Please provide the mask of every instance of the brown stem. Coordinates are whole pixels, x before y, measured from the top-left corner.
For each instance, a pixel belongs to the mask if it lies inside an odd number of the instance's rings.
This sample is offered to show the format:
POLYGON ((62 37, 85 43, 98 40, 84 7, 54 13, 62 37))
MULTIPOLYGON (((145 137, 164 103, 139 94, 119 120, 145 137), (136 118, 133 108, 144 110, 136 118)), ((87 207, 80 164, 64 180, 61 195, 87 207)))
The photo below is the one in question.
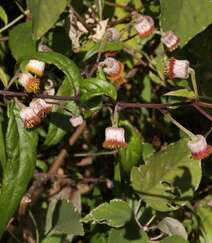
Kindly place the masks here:
POLYGON ((197 110, 204 116, 211 121, 212 121, 212 116, 199 106, 198 105, 197 103, 193 103, 192 106, 197 110))

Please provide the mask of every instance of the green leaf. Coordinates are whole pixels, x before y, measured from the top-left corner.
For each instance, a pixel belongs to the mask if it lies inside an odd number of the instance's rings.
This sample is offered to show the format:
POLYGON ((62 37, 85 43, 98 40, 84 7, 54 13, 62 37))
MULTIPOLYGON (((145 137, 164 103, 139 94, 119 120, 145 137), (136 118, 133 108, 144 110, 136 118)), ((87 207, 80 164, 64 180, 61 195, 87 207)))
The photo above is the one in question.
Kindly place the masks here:
POLYGON ((28 0, 28 4, 30 11, 32 15, 32 19, 33 27, 32 25, 33 34, 36 40, 40 39, 55 23, 56 22, 60 15, 65 9, 67 2, 67 0, 28 0))
POLYGON ((166 237, 166 238, 160 241, 160 243, 189 243, 189 241, 188 241, 183 238, 182 237, 173 235, 173 236, 166 237))
POLYGON ((96 54, 100 52, 101 53, 113 51, 119 51, 123 49, 124 48, 124 44, 121 42, 115 41, 113 42, 100 42, 96 43, 89 49, 84 58, 84 62, 85 61, 89 59, 96 54))
POLYGON ((0 6, 0 20, 1 18, 6 26, 8 22, 7 12, 6 14, 6 12, 2 6, 0 6))
POLYGON ((49 234, 51 235, 56 234, 65 234, 80 235, 84 235, 84 230, 82 225, 80 222, 80 215, 78 212, 71 203, 66 201, 67 200, 62 200, 57 202, 52 219, 52 228, 49 234))
POLYGON ((143 143, 141 144, 142 150, 142 156, 144 161, 146 161, 148 157, 149 157, 154 154, 155 150, 152 144, 148 143, 143 143))
POLYGON ((139 230, 137 225, 130 222, 130 223, 125 226, 124 228, 118 229, 111 229, 109 232, 108 243, 148 243, 148 237, 146 233, 139 230))
POLYGON ((3 131, 3 115, 4 114, 0 113, 0 160, 1 166, 3 170, 3 172, 4 172, 6 164, 7 157, 6 152, 5 143, 5 139, 3 131))
POLYGON ((88 78, 90 79, 86 79, 80 84, 81 97, 80 97, 82 102, 85 102, 94 97, 99 96, 105 95, 110 97, 115 101, 117 98, 117 91, 114 85, 105 80, 102 80, 98 78, 88 78))
POLYGON ((87 215, 82 219, 82 222, 87 223, 91 221, 95 223, 104 224, 106 224, 112 227, 121 227, 125 225, 128 221, 130 221, 132 215, 132 211, 128 205, 128 203, 122 200, 118 199, 114 199, 109 202, 110 203, 105 203, 101 204, 96 208, 94 209, 87 215))
POLYGON ((55 236, 47 236, 46 238, 41 241, 41 243, 61 243, 61 237, 55 236))
POLYGON ((184 89, 177 89, 179 90, 171 91, 169 92, 164 94, 165 96, 169 96, 184 97, 190 99, 194 99, 195 97, 195 95, 193 91, 192 90, 184 89))
MULTIPOLYGON (((71 126, 69 121, 69 117, 64 115, 64 109, 58 106, 54 106, 50 119, 50 122, 47 135, 44 144, 48 146, 54 145, 61 141, 61 140, 67 132, 71 130, 71 126)), ((73 95, 73 90, 69 83, 67 79, 65 79, 62 84, 58 90, 57 95, 65 96, 69 96, 73 95)), ((79 111, 79 109, 75 102, 71 101, 70 102, 66 102, 65 108, 68 107, 70 111, 72 107, 72 112, 76 115, 79 111)))
POLYGON ((36 59, 44 62, 48 64, 53 64, 59 69, 62 71, 63 71, 67 78, 71 87, 75 90, 75 93, 78 93, 78 89, 81 82, 82 84, 82 78, 79 69, 75 63, 67 57, 59 53, 55 52, 40 52, 33 55, 31 55, 27 57, 26 56, 23 58, 23 62, 24 61, 31 59, 36 59))
POLYGON ((36 131, 28 131, 23 127, 23 123, 19 115, 20 109, 13 103, 9 103, 8 108, 8 114, 9 120, 6 135, 6 146, 7 160, 5 166, 1 188, 0 195, 0 209, 1 213, 0 226, 0 236, 1 236, 8 222, 11 218, 15 212, 19 204, 21 199, 27 188, 29 182, 33 174, 34 169, 36 161, 36 157, 37 135, 36 131))
POLYGON ((201 243, 207 243, 212 242, 212 230, 211 232, 212 226, 212 220, 211 222, 212 214, 212 209, 208 206, 209 207, 204 206, 206 207, 198 207, 196 210, 196 212, 198 216, 200 225, 199 225, 201 233, 202 239, 201 243))
POLYGON ((143 81, 144 88, 143 89, 141 93, 141 96, 145 102, 150 102, 152 97, 152 92, 151 81, 149 77, 150 76, 145 76, 144 80, 143 81))
POLYGON ((0 66, 0 79, 2 82, 5 88, 7 86, 9 79, 8 75, 4 72, 4 71, 0 66))
POLYGON ((122 126, 126 126, 130 132, 130 136, 127 148, 123 148, 119 150, 120 160, 122 166, 124 170, 129 172, 132 168, 132 167, 136 165, 137 162, 141 159, 142 153, 142 149, 141 145, 142 141, 141 136, 138 130, 134 127, 127 121, 123 121, 119 123, 122 126))
POLYGON ((16 60, 20 60, 21 58, 25 56, 32 55, 36 52, 36 43, 33 39, 32 34, 32 23, 29 21, 27 21, 27 22, 19 24, 12 28, 12 29, 9 33, 9 46, 11 50, 12 54, 15 58, 16 60))
POLYGON ((212 10, 212 6, 211 1, 207 0, 202 0, 200 5, 200 0, 179 0, 175 1, 171 0, 160 0, 161 6, 161 26, 163 31, 167 31, 172 30, 176 35, 180 37, 181 41, 181 46, 184 45, 198 33, 202 31, 208 27, 212 22, 212 16, 211 14, 212 10))
POLYGON ((131 172, 131 179, 134 190, 141 194, 145 201, 153 208, 159 211, 168 211, 175 210, 184 204, 191 199, 195 190, 197 189, 201 179, 201 165, 200 161, 194 160, 191 158, 191 154, 187 146, 187 139, 182 139, 177 142, 172 144, 171 144, 165 149, 157 153, 155 153, 147 159, 146 164, 139 167, 134 167, 131 172))
POLYGON ((173 218, 169 217, 165 217, 162 221, 159 222, 158 227, 161 231, 168 235, 178 235, 184 238, 185 239, 187 239, 187 233, 185 229, 185 228, 181 222, 173 218))

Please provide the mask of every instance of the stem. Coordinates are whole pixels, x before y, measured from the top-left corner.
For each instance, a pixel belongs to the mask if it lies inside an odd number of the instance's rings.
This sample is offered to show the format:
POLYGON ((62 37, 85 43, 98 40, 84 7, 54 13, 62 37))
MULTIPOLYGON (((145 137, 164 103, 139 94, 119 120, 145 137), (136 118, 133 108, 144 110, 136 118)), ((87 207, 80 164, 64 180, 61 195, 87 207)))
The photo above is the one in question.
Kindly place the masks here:
POLYGON ((191 78, 192 84, 196 99, 199 99, 198 89, 196 79, 195 70, 191 68, 189 68, 189 72, 191 76, 191 78))
POLYGON ((6 25, 4 27, 0 29, 0 33, 1 33, 9 28, 24 17, 28 12, 29 11, 25 11, 24 14, 22 14, 12 21, 6 25))
POLYGON ((204 116, 211 121, 212 121, 212 116, 203 109, 196 104, 194 103, 191 105, 197 110, 204 116))
POLYGON ((116 151, 101 151, 103 152, 98 152, 94 153, 96 152, 82 153, 77 153, 72 156, 76 157, 80 157, 95 156, 110 155, 114 155, 118 152, 116 151))
POLYGON ((191 140, 195 140, 196 138, 196 137, 192 132, 187 129, 173 118, 169 113, 164 114, 163 112, 162 112, 165 116, 166 117, 175 125, 182 131, 186 134, 187 134, 190 139, 191 137, 191 140))

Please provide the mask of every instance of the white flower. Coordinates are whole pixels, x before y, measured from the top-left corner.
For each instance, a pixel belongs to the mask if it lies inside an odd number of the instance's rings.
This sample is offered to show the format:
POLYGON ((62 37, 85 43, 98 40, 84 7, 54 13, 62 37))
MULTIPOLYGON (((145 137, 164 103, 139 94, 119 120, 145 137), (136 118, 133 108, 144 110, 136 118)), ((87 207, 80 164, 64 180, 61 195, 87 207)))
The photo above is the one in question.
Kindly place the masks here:
POLYGON ((33 60, 30 60, 26 66, 26 71, 30 72, 34 74, 35 74, 40 77, 43 76, 45 67, 45 63, 44 62, 32 59, 33 60))
POLYGON ((76 127, 82 124, 83 122, 84 121, 82 116, 80 115, 78 116, 74 116, 69 119, 71 120, 69 120, 73 127, 76 127))
POLYGON ((19 76, 18 82, 23 86, 28 93, 37 92, 39 90, 40 80, 35 77, 31 74, 27 72, 23 72, 25 73, 21 73, 19 76))
POLYGON ((169 60, 166 66, 166 72, 169 78, 172 79, 178 78, 181 79, 187 79, 189 75, 189 66, 190 64, 188 60, 178 60, 173 58, 169 60))
POLYGON ((154 25, 154 21, 152 17, 138 14, 136 16, 135 14, 136 20, 135 28, 137 32, 138 32, 141 37, 146 37, 152 34, 155 28, 154 25))
POLYGON ((106 39, 106 40, 111 41, 116 41, 120 39, 120 33, 117 29, 113 28, 108 28, 105 33, 104 36, 106 39))
POLYGON ((25 129, 26 128, 31 128, 39 124, 41 121, 40 117, 36 115, 34 111, 33 111, 31 107, 27 107, 23 108, 20 112, 20 116, 23 121, 25 129))
POLYGON ((30 105, 30 107, 34 112, 34 113, 42 119, 46 116, 46 114, 50 112, 52 108, 52 105, 47 104, 45 100, 38 98, 39 99, 35 99, 31 101, 29 107, 30 105))
POLYGON ((164 45, 166 46, 169 51, 172 51, 176 49, 179 45, 180 41, 179 37, 175 35, 172 31, 169 31, 164 33, 163 32, 161 40, 164 45))
POLYGON ((116 75, 119 73, 121 68, 120 67, 120 62, 116 60, 117 59, 111 57, 107 57, 104 61, 100 63, 100 66, 103 66, 103 70, 106 74, 111 76, 116 75))

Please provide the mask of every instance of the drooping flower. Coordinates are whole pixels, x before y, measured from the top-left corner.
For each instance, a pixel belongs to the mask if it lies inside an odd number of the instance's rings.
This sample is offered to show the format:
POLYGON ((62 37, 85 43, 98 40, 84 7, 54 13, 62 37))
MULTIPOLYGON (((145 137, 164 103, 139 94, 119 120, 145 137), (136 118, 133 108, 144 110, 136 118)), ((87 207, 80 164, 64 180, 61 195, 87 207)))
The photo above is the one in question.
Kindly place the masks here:
POLYGON ((35 77, 31 74, 27 72, 23 72, 25 73, 21 73, 19 76, 18 82, 23 86, 28 93, 36 93, 39 89, 40 84, 40 80, 39 79, 35 77))
POLYGON ((24 127, 30 129, 28 128, 32 128, 37 125, 41 123, 41 118, 35 113, 31 107, 27 107, 23 108, 20 112, 20 116, 23 121, 24 125, 24 127))
POLYGON ((166 66, 166 70, 165 71, 169 79, 173 79, 177 78, 182 79, 187 79, 189 75, 189 66, 190 64, 188 60, 179 60, 172 58, 167 62, 166 66))
POLYGON ((44 62, 32 59, 32 60, 29 61, 25 68, 26 70, 27 71, 32 73, 40 77, 43 76, 45 67, 45 63, 44 62))
POLYGON ((172 31, 169 31, 164 33, 163 32, 161 40, 163 44, 167 47, 168 51, 172 51, 176 49, 179 46, 180 42, 180 38, 173 33, 172 31))
POLYGON ((105 39, 111 42, 114 41, 116 41, 120 39, 120 33, 117 29, 113 28, 110 28, 106 29, 106 31, 104 35, 105 39))
POLYGON ((71 120, 69 120, 73 127, 76 127, 80 125, 84 122, 83 118, 80 114, 79 116, 74 116, 69 119, 71 120))
POLYGON ((104 61, 100 63, 100 67, 101 66, 103 67, 103 71, 107 74, 107 78, 112 81, 113 81, 118 85, 120 85, 126 82, 126 80, 124 78, 124 65, 120 62, 114 58, 110 57, 107 57, 104 61))
POLYGON ((36 115, 42 119, 50 112, 51 112, 52 108, 52 105, 51 104, 47 104, 45 100, 38 98, 39 99, 35 99, 31 101, 29 107, 30 105, 30 107, 36 115))
POLYGON ((107 127, 105 130, 105 141, 103 143, 103 147, 107 149, 115 149, 127 147, 127 143, 125 141, 125 130, 123 128, 111 127, 107 127))
POLYGON ((196 139, 190 140, 188 141, 187 145, 191 152, 194 159, 199 160, 203 159, 209 155, 211 152, 212 154, 212 146, 208 145, 206 140, 204 136, 200 135, 196 135, 196 139))
POLYGON ((155 29, 154 22, 153 18, 149 16, 138 14, 134 15, 135 17, 135 28, 139 35, 144 38, 144 37, 148 37, 149 36, 153 33, 155 29))

